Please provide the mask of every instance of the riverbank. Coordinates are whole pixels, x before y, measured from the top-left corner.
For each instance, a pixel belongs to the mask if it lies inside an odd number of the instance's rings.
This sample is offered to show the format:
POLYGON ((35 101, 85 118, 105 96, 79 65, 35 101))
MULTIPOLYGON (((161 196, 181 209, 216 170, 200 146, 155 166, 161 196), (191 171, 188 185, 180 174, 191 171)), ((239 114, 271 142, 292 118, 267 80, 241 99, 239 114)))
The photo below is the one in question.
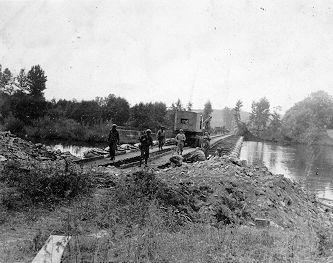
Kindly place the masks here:
POLYGON ((315 140, 301 141, 295 141, 287 137, 283 138, 282 134, 279 135, 272 138, 271 136, 256 137, 254 136, 246 138, 247 141, 251 141, 270 142, 275 143, 283 145, 301 144, 310 145, 322 145, 333 146, 333 130, 323 130, 318 133, 315 140))
MULTIPOLYGON (((50 205, 46 199, 41 203, 19 206, 22 199, 16 200, 18 206, 10 207, 3 203, 3 191, 0 198, 2 211, 0 227, 1 245, 0 252, 6 262, 29 262, 51 233, 75 236, 75 241, 71 246, 71 250, 66 252, 65 262, 71 262, 74 256, 85 257, 90 260, 101 260, 127 262, 133 262, 139 258, 143 261, 160 262, 302 262, 329 262, 333 245, 331 229, 332 223, 331 210, 321 206, 313 195, 305 191, 297 184, 284 177, 271 174, 265 166, 249 165, 236 159, 224 156, 192 164, 184 163, 181 167, 160 169, 153 166, 148 169, 133 168, 125 171, 114 168, 94 168, 79 173, 92 175, 84 178, 91 183, 89 193, 74 196, 68 195, 50 205)), ((9 187, 3 179, 8 172, 8 161, 16 160, 21 166, 33 162, 38 171, 42 171, 45 163, 59 162, 45 151, 36 152, 39 147, 23 147, 27 143, 13 136, 6 139, 0 149, 1 165, 1 183, 9 187), (49 160, 41 159, 48 156, 49 160)), ((61 162, 60 170, 66 168, 66 162, 61 162)), ((72 165, 69 159, 67 164, 72 165)))

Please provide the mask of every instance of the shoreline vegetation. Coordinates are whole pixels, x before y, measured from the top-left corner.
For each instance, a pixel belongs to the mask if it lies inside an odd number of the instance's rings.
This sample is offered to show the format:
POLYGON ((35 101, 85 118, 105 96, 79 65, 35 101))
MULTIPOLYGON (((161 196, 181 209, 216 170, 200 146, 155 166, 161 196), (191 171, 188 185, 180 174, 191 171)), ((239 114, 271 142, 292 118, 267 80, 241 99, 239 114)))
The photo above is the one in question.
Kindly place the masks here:
POLYGON ((80 167, 73 163, 69 155, 63 156, 40 145, 35 145, 8 133, 0 133, 0 187, 0 259, 5 262, 24 262, 31 261, 50 234, 71 235, 73 239, 65 253, 63 262, 72 262, 79 259, 88 261, 121 262, 293 262, 331 262, 333 255, 332 209, 320 205, 314 195, 302 189, 299 184, 293 182, 281 175, 273 175, 265 166, 248 164, 232 157, 215 157, 209 160, 190 164, 183 163, 180 167, 120 170, 114 167, 102 167, 93 169, 80 167))

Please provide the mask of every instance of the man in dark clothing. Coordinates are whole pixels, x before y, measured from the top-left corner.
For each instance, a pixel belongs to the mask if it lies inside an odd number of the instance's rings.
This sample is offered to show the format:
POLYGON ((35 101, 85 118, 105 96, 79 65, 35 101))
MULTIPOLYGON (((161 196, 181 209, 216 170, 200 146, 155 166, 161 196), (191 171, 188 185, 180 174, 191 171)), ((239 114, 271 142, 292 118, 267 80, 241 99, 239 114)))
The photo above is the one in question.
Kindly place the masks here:
POLYGON ((203 138, 202 137, 202 142, 201 147, 202 149, 205 154, 206 160, 208 156, 209 156, 210 142, 211 139, 208 132, 205 132, 203 138))
POLYGON ((119 144, 119 134, 116 128, 117 128, 117 125, 113 123, 112 128, 109 133, 108 140, 110 156, 110 160, 115 160, 115 153, 117 148, 117 144, 119 144))
POLYGON ((139 139, 141 144, 140 148, 141 152, 140 163, 139 167, 141 167, 143 158, 145 161, 145 167, 147 167, 147 164, 149 156, 149 147, 152 146, 153 148, 153 141, 151 135, 151 130, 147 128, 146 133, 144 133, 139 139))

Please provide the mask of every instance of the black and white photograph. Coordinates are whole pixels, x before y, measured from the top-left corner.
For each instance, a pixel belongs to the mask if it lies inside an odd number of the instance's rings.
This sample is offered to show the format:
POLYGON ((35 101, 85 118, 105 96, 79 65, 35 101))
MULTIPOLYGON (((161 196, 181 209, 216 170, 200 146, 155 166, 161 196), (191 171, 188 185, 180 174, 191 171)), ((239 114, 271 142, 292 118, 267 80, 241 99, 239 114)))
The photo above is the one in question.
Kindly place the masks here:
POLYGON ((0 263, 271 263, 333 263, 333 1, 324 0, 86 0, 0 0, 0 263))

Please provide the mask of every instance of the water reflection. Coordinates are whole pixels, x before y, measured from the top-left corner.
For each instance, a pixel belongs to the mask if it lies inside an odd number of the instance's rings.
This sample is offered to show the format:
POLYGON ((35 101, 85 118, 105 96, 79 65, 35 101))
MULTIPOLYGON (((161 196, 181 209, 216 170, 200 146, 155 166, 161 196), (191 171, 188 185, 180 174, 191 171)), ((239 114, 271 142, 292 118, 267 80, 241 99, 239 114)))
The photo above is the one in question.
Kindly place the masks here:
POLYGON ((333 191, 332 187, 333 177, 333 146, 320 146, 316 145, 312 146, 301 145, 285 146, 277 145, 273 143, 248 141, 243 144, 240 156, 241 159, 247 160, 249 164, 264 163, 272 173, 279 174, 283 174, 287 177, 300 183, 309 190, 316 193, 320 197, 333 200, 333 191))

